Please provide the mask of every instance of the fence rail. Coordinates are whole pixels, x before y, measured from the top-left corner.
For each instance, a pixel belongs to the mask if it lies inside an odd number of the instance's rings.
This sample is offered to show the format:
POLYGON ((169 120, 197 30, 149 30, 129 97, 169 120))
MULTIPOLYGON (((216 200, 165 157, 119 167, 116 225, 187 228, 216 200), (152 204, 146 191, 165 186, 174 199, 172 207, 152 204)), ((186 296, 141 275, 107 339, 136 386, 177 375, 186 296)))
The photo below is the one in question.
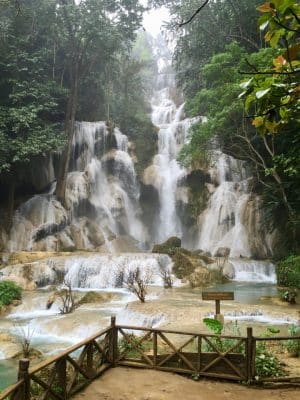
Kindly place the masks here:
MULTIPOLYGON (((293 340, 300 348, 300 337, 253 337, 252 328, 247 328, 247 336, 216 335, 196 332, 188 332, 150 328, 117 325, 113 316, 110 327, 71 347, 59 355, 50 358, 29 370, 29 359, 19 360, 18 382, 0 393, 0 400, 67 400, 98 377, 109 368, 117 366, 124 366, 144 368, 201 376, 240 381, 254 381, 260 355, 262 350, 284 356, 280 343, 293 340)), ((268 382, 300 382, 300 359, 294 374, 269 377, 260 380, 268 382)))

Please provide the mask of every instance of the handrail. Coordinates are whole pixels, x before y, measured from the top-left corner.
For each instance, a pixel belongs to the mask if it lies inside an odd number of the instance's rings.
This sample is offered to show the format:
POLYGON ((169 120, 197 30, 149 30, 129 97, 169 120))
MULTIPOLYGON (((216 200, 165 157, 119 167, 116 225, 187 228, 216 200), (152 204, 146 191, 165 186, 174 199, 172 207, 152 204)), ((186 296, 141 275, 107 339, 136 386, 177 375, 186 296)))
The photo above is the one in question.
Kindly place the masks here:
POLYGON ((68 348, 63 352, 58 354, 43 361, 29 370, 29 375, 31 375, 38 372, 42 369, 57 361, 58 361, 77 350, 81 347, 91 342, 106 333, 110 332, 112 328, 110 327, 96 333, 88 338, 83 340, 80 342, 68 348))
POLYGON ((225 335, 219 335, 208 333, 180 331, 167 329, 152 328, 136 326, 120 325, 116 325, 116 328, 120 329, 135 330, 141 330, 147 332, 154 332, 159 333, 159 332, 172 334, 185 335, 203 337, 216 337, 227 339, 247 339, 247 336, 225 335))

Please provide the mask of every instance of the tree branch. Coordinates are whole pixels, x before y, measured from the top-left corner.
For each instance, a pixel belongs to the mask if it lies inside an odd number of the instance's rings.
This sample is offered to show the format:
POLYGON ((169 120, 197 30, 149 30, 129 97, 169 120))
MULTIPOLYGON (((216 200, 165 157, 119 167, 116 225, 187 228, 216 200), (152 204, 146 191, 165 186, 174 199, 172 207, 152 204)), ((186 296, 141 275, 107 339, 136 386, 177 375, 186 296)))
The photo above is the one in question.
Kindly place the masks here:
POLYGON ((209 0, 205 0, 205 1, 192 15, 188 20, 179 24, 178 26, 181 27, 190 23, 203 8, 208 4, 209 0))

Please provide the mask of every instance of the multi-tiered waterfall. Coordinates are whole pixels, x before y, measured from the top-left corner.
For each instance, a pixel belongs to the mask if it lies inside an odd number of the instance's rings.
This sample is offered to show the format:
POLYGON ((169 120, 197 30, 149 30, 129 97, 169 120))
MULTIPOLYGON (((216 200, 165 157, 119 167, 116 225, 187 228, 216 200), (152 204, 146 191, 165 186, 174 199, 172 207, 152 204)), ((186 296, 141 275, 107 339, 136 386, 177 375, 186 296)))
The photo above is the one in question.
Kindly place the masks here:
POLYGON ((177 161, 178 152, 188 140, 189 127, 194 123, 205 123, 205 119, 200 117, 191 119, 185 117, 184 104, 176 90, 170 64, 170 54, 155 44, 158 72, 151 101, 152 110, 151 118, 158 131, 157 136, 158 150, 151 163, 138 177, 135 168, 135 163, 139 156, 135 151, 135 145, 117 128, 102 122, 78 122, 75 129, 71 159, 67 181, 65 209, 55 198, 55 176, 60 158, 59 154, 50 155, 40 169, 49 188, 46 192, 34 196, 19 206, 14 215, 12 229, 7 238, 2 235, 6 250, 60 250, 91 249, 103 252, 150 250, 152 245, 163 241, 172 236, 179 236, 187 247, 198 249, 217 255, 223 252, 237 260, 241 257, 267 258, 272 252, 272 237, 267 235, 261 222, 260 198, 250 193, 251 177, 245 163, 216 150, 210 168, 206 171, 201 171, 203 192, 207 201, 205 209, 192 221, 193 227, 188 224, 184 213, 190 201, 191 191, 186 182, 191 171, 185 169, 177 161), (147 211, 140 196, 140 187, 147 187, 157 198, 152 218, 146 216, 147 211))

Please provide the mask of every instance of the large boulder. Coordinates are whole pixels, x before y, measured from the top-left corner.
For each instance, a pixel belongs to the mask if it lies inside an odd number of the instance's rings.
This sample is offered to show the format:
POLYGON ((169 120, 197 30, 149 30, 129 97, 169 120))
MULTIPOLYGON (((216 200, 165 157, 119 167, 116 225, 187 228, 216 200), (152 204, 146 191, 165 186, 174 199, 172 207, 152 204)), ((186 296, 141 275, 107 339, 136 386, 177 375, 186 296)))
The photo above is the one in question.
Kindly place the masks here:
POLYGON ((174 251, 175 248, 181 248, 181 240, 180 238, 173 236, 175 237, 171 237, 164 242, 163 243, 154 245, 152 251, 154 253, 162 253, 171 255, 174 251))
POLYGON ((235 273, 234 266, 229 262, 225 262, 222 269, 223 275, 225 278, 230 279, 234 279, 235 275, 235 273))

